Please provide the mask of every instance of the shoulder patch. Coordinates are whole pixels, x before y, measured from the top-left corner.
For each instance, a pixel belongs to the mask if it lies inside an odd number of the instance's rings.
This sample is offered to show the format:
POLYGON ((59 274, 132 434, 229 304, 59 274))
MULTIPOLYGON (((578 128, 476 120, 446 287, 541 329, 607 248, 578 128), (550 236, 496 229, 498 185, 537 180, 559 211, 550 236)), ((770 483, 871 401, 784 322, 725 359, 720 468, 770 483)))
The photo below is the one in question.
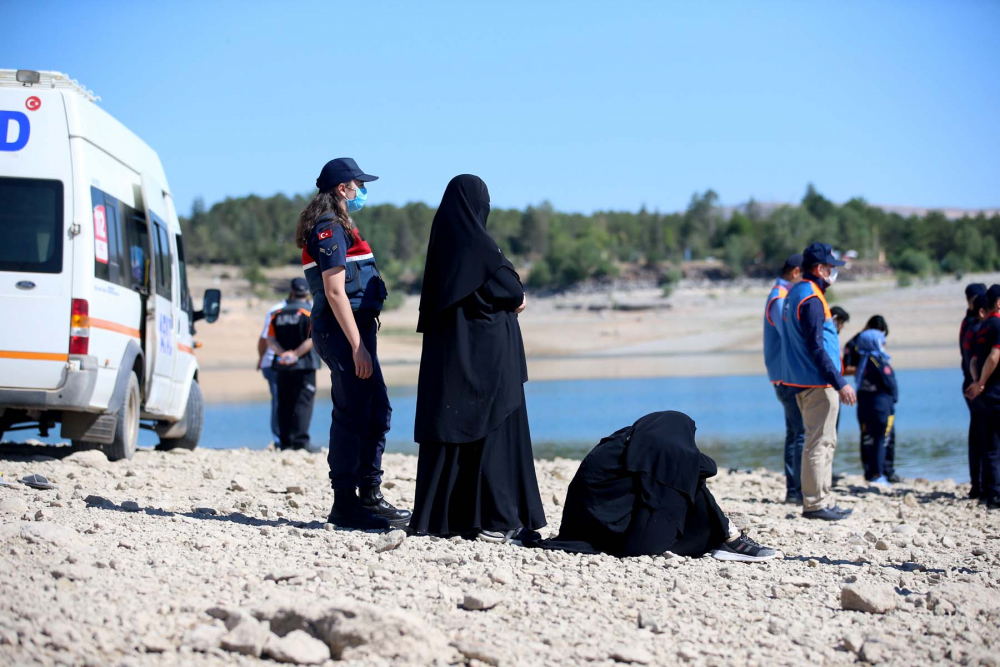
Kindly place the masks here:
POLYGON ((892 373, 891 367, 889 367, 888 365, 884 367, 884 373, 887 375, 891 375, 892 373))
POLYGON ((321 232, 320 232, 318 236, 319 240, 323 240, 331 237, 333 233, 332 229, 321 232))

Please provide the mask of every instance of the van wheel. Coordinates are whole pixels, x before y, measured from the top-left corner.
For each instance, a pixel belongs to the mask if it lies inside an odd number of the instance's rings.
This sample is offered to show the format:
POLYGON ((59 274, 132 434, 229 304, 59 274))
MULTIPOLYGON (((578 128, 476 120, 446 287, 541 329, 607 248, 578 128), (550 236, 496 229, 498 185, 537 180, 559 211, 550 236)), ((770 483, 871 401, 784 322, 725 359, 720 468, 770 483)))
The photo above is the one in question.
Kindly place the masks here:
MULTIPOLYGON (((133 371, 129 377, 124 401, 116 416, 115 435, 111 443, 97 445, 106 455, 110 461, 117 461, 123 459, 132 459, 136 449, 139 430, 140 406, 139 384, 136 376, 133 371)), ((73 446, 86 448, 95 446, 89 442, 73 440, 73 446)))
POLYGON ((191 386, 183 419, 187 421, 187 429, 185 435, 178 438, 161 438, 157 450, 168 450, 179 448, 192 450, 196 448, 199 442, 203 427, 204 417, 203 397, 198 382, 193 380, 191 386))

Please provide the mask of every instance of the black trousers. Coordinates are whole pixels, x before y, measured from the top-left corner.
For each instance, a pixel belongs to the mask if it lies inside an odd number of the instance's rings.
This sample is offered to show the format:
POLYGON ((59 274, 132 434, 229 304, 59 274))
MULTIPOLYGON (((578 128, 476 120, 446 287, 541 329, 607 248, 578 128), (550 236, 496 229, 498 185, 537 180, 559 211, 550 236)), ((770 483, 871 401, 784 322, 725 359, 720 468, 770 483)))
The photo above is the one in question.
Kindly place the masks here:
POLYGON ((860 429, 860 447, 865 480, 872 481, 894 473, 894 453, 895 445, 894 414, 886 414, 873 410, 864 410, 859 408, 857 413, 860 429))
POLYGON ((1000 397, 991 397, 983 395, 977 398, 973 403, 973 411, 979 418, 977 430, 979 443, 978 449, 980 489, 980 495, 988 499, 1000 497, 1000 397))
POLYGON ((331 317, 332 322, 314 322, 313 337, 315 348, 330 370, 331 374, 333 404, 328 458, 331 486, 335 489, 350 489, 380 485, 382 477, 381 462, 391 418, 391 408, 377 354, 377 323, 375 313, 355 311, 355 320, 362 340, 372 359, 373 371, 369 378, 361 379, 356 376, 351 347, 338 323, 331 317))
POLYGON ((984 424, 983 415, 977 410, 973 401, 965 399, 970 412, 970 421, 968 435, 968 458, 970 477, 970 497, 976 498, 982 494, 981 476, 981 467, 983 454, 984 436, 983 432, 984 424))
POLYGON ((309 432, 316 389, 316 370, 283 370, 278 367, 277 374, 277 405, 280 449, 301 449, 307 447, 310 442, 309 432))

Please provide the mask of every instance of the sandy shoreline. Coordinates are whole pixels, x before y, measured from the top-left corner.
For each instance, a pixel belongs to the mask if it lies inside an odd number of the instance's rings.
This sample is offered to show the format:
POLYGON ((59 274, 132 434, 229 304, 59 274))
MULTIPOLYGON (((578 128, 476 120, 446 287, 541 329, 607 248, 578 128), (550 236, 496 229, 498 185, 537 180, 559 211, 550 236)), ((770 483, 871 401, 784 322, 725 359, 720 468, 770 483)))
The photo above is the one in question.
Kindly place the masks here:
MULTIPOLYGON (((793 508, 779 503, 784 488, 779 474, 762 471, 721 475, 709 484, 723 508, 761 542, 782 549, 784 559, 751 565, 669 556, 626 559, 546 553, 501 545, 327 530, 323 523, 330 501, 324 457, 301 453, 183 450, 179 453, 138 452, 133 462, 109 463, 97 452, 80 453, 63 460, 3 461, 7 478, 37 471, 60 485, 55 491, 0 488, 0 664, 135 665, 255 665, 263 660, 232 652, 242 631, 249 652, 305 656, 332 649, 346 661, 327 664, 611 665, 615 663, 717 665, 953 664, 994 665, 1000 632, 1000 516, 961 500, 968 487, 950 482, 909 482, 885 497, 850 475, 836 489, 855 514, 837 525, 804 521, 793 508), (843 609, 844 587, 860 590, 868 611, 843 609), (282 641, 253 619, 266 619, 277 634, 306 629, 282 641), (208 613, 227 618, 235 630, 222 639, 227 627, 208 613), (388 628, 393 640, 380 642, 377 628, 388 628)), ((535 462, 551 533, 557 529, 566 488, 578 463, 559 459, 535 462)), ((412 503, 416 460, 412 456, 386 455, 386 493, 403 505, 412 503)))
MULTIPOLYGON (((529 294, 529 307, 520 317, 531 380, 541 380, 748 375, 764 374, 761 346, 761 314, 769 286, 763 282, 735 285, 685 285, 664 301, 658 289, 652 288, 536 298, 529 294), (643 312, 605 309, 613 303, 656 306, 643 312)), ((843 334, 843 342, 860 330, 871 314, 882 314, 890 324, 889 348, 897 369, 952 368, 957 366, 957 330, 964 313, 962 294, 965 282, 975 279, 990 283, 1000 281, 1000 274, 967 277, 963 282, 948 279, 901 289, 890 279, 837 283, 834 300, 853 315, 843 334)), ((215 325, 198 324, 197 340, 204 345, 198 350, 202 385, 207 401, 266 400, 268 387, 256 369, 256 341, 269 303, 254 297, 224 297, 224 314, 215 325)), ((418 377, 421 337, 415 332, 418 298, 409 296, 401 308, 383 313, 378 351, 387 383, 392 386, 413 386, 418 377)), ((196 275, 194 292, 215 284, 206 273, 196 275)), ((318 373, 321 392, 330 389, 326 371, 318 373)), ((276 271, 276 281, 292 277, 295 270, 276 271)), ((238 294, 237 281, 223 289, 238 294)))

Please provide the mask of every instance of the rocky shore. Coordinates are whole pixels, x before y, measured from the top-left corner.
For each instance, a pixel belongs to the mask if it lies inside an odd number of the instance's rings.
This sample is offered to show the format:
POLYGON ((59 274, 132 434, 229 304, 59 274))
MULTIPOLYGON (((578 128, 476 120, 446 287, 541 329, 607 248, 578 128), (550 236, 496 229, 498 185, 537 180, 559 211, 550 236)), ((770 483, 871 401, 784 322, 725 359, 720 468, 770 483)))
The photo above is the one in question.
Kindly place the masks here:
MULTIPOLYGON (((837 524, 806 522, 794 507, 781 504, 784 483, 778 474, 762 470, 723 473, 710 484, 722 507, 759 542, 781 549, 778 560, 752 565, 664 555, 623 560, 529 550, 511 545, 341 531, 323 523, 331 502, 324 456, 297 452, 180 450, 168 453, 143 450, 131 462, 109 463, 99 451, 78 452, 61 459, 2 460, 0 470, 8 481, 38 472, 58 488, 0 487, 0 664, 80 665, 353 664, 589 665, 636 664, 743 665, 931 664, 1000 665, 1000 515, 961 499, 968 488, 951 482, 910 481, 885 494, 850 476, 839 481, 840 504, 854 507, 854 516, 837 524)), ((552 533, 558 527, 564 495, 578 463, 559 459, 535 463, 552 533)), ((416 458, 387 454, 385 494, 405 506, 413 501, 416 458)))

